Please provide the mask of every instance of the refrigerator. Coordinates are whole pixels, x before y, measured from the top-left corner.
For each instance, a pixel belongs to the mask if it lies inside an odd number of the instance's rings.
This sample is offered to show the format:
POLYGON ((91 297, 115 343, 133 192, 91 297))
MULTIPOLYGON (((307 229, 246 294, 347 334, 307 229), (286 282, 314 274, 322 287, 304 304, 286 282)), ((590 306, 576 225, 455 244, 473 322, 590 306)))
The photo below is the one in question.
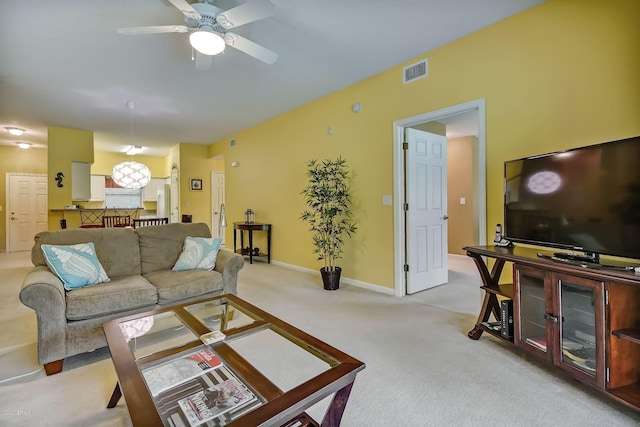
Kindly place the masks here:
POLYGON ((170 205, 170 201, 171 193, 169 184, 166 184, 157 190, 157 201, 156 216, 159 218, 170 217, 171 209, 170 205))

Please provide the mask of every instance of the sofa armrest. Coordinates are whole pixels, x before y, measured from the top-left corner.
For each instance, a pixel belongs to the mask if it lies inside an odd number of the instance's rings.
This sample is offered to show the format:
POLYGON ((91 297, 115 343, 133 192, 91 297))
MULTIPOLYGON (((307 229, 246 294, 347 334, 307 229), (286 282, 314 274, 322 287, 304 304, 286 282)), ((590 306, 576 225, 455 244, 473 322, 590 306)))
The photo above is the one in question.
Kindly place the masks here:
POLYGON ((21 302, 35 311, 37 317, 38 335, 38 357, 39 363, 44 364, 66 358, 66 307, 65 292, 62 281, 45 266, 38 266, 29 271, 23 281, 19 297, 21 302))
POLYGON ((222 249, 217 253, 216 264, 214 270, 222 273, 223 279, 223 293, 228 293, 237 295, 237 281, 238 273, 244 266, 244 258, 240 255, 228 249, 222 249))

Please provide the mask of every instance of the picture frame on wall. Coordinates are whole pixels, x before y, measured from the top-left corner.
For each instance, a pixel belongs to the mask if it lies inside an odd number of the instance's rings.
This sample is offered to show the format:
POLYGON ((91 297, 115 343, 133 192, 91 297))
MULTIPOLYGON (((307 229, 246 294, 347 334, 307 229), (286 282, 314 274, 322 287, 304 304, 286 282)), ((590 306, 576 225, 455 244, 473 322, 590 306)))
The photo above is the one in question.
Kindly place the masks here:
POLYGON ((193 191, 202 191, 203 189, 203 184, 202 179, 201 179, 194 178, 190 179, 190 190, 193 191))

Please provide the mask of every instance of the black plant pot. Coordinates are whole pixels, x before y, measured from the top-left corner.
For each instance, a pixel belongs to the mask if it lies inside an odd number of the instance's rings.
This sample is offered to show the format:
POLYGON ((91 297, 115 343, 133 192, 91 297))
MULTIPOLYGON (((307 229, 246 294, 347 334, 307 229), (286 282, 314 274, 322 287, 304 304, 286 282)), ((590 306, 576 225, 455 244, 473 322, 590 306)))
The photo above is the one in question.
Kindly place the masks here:
POLYGON ((339 289, 339 285, 341 272, 341 268, 336 266, 334 270, 329 270, 328 268, 324 267, 320 269, 325 291, 326 290, 335 290, 339 289))

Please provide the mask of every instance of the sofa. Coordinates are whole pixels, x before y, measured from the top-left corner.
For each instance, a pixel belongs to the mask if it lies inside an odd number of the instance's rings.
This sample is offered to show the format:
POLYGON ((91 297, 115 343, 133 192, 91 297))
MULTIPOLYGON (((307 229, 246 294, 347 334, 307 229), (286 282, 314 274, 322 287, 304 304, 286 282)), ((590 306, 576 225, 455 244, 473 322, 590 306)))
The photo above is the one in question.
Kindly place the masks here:
POLYGON ((162 307, 227 293, 236 294, 238 273, 244 265, 243 257, 229 250, 223 249, 218 250, 214 270, 198 270, 172 271, 173 267, 181 256, 186 236, 210 238, 211 234, 207 224, 199 223, 173 223, 135 229, 129 228, 81 228, 37 233, 31 255, 34 267, 24 278, 19 297, 21 302, 36 311, 38 339, 38 359, 48 375, 61 372, 65 358, 103 347, 107 345, 102 326, 106 321, 162 307), (93 243, 97 258, 108 278, 106 282, 67 290, 61 279, 50 269, 41 245, 76 245, 93 243))

